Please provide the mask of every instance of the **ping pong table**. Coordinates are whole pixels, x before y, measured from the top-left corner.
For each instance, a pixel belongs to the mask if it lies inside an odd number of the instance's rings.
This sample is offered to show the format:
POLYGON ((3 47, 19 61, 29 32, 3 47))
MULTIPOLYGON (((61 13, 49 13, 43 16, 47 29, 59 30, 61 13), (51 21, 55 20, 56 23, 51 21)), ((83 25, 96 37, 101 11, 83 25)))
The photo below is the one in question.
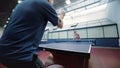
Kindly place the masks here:
POLYGON ((39 45, 39 48, 42 48, 44 50, 49 51, 53 54, 55 63, 57 64, 61 64, 62 65, 66 68, 88 68, 88 65, 90 56, 91 44, 89 43, 73 42, 59 42, 61 43, 56 43, 42 44, 39 45))

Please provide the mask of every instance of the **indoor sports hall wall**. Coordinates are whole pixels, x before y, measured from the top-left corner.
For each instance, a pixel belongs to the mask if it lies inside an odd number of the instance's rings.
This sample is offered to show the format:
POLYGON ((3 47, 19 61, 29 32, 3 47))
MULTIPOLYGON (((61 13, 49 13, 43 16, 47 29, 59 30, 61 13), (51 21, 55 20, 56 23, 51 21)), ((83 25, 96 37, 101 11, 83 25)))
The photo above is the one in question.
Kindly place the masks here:
POLYGON ((57 29, 52 31, 46 31, 44 34, 43 39, 46 40, 50 40, 48 41, 55 39, 53 40, 59 41, 57 40, 61 41, 59 40, 64 41, 62 40, 66 41, 65 40, 67 41, 70 40, 74 40, 74 31, 78 31, 77 32, 80 36, 81 40, 80 38, 80 41, 86 40, 85 39, 89 41, 91 40, 95 40, 94 43, 95 45, 100 46, 116 47, 118 47, 118 37, 119 37, 117 24, 112 22, 111 21, 106 19, 104 19, 100 20, 90 21, 89 23, 91 22, 91 26, 90 24, 87 24, 81 27, 81 24, 79 24, 75 27, 73 28, 72 26, 72 29, 58 30, 57 29))
MULTIPOLYGON (((107 18, 117 23, 118 24, 119 36, 120 34, 120 0, 109 0, 112 2, 108 3, 107 12, 107 18)), ((120 39, 120 38, 119 37, 119 39, 120 39)), ((120 43, 120 40, 119 41, 120 43)), ((120 47, 120 44, 119 45, 120 47)))
POLYGON ((0 29, 0 38, 3 32, 3 28, 1 26, 0 29))

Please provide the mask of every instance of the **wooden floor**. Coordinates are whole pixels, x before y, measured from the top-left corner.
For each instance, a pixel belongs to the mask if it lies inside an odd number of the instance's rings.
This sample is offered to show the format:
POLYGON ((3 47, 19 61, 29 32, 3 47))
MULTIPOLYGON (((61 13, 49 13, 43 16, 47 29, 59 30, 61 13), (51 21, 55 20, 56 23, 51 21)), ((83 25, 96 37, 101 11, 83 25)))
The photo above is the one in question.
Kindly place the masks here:
MULTIPOLYGON (((120 48, 113 48, 99 47, 92 47, 90 57, 89 64, 89 68, 120 68, 120 48)), ((0 68, 7 68, 1 65, 3 64, 0 64, 0 68)), ((78 67, 76 68, 80 68, 82 67, 78 67)), ((45 55, 47 55, 46 53, 45 55)))
POLYGON ((89 68, 120 68, 120 48, 110 48, 96 47, 92 47, 91 52, 91 54, 89 62, 89 68))
MULTIPOLYGON (((89 63, 89 68, 120 68, 120 48, 116 48, 102 47, 97 47, 93 46, 91 50, 90 58, 89 63)), ((75 64, 74 64, 71 66, 75 67, 75 64)), ((79 68, 83 68, 81 67, 76 67, 79 68)), ((63 63, 65 63, 65 62, 64 60, 63 63)), ((75 60, 74 58, 73 62, 75 60)), ((67 64, 71 63, 69 62, 70 63, 66 63, 67 64)), ((81 65, 80 62, 79 65, 81 65)), ((77 62, 76 60, 75 62, 77 62)), ((69 59, 69 56, 68 57, 69 59)))
MULTIPOLYGON (((89 63, 89 68, 120 68, 120 48, 116 48, 102 47, 97 47, 93 46, 91 50, 90 58, 89 63)), ((74 64, 73 67, 75 67, 74 64)), ((68 62, 67 64, 69 64, 68 62)))

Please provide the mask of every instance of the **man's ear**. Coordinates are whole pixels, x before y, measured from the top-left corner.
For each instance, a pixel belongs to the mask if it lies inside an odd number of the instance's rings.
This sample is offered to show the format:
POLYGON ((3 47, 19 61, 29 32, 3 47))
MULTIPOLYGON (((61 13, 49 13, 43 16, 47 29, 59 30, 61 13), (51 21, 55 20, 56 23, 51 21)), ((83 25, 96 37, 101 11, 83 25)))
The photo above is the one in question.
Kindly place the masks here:
POLYGON ((52 6, 54 4, 54 0, 48 0, 48 3, 49 1, 52 6))

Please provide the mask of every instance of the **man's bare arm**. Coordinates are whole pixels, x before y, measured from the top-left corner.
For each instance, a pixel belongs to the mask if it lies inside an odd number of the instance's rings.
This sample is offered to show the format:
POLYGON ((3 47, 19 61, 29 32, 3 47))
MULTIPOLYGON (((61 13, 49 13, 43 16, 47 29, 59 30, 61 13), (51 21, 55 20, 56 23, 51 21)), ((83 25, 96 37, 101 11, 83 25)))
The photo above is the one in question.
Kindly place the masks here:
POLYGON ((59 10, 58 16, 59 14, 58 18, 59 16, 58 24, 58 28, 63 28, 63 21, 65 14, 65 12, 61 10, 60 12, 59 10))

